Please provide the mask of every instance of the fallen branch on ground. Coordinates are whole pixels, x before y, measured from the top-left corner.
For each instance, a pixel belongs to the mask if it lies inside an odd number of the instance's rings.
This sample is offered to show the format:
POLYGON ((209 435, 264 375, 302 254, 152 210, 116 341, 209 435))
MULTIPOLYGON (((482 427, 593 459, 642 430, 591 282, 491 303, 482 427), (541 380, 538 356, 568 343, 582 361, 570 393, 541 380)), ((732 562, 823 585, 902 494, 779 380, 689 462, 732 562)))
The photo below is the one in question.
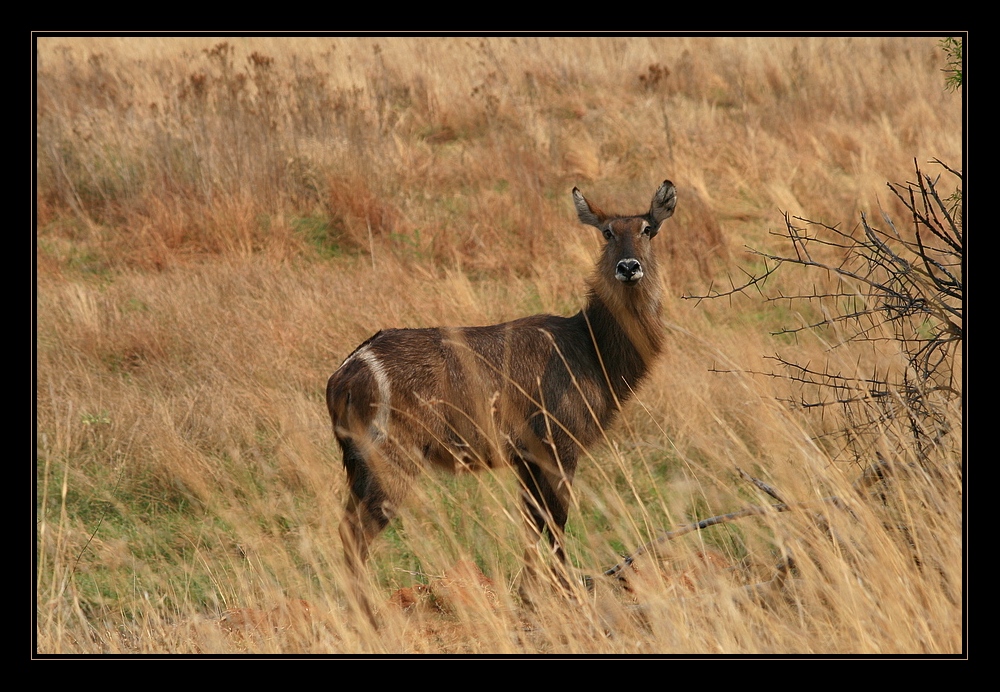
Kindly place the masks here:
POLYGON ((779 503, 767 506, 751 506, 731 513, 710 517, 695 523, 682 526, 672 531, 660 531, 655 539, 641 546, 621 562, 603 572, 604 576, 611 577, 616 577, 639 557, 645 553, 655 551, 656 546, 692 532, 702 530, 715 525, 734 521, 749 516, 754 516, 777 512, 784 512, 813 507, 825 504, 831 504, 842 509, 847 509, 845 504, 839 497, 833 496, 816 501, 793 503, 779 503))

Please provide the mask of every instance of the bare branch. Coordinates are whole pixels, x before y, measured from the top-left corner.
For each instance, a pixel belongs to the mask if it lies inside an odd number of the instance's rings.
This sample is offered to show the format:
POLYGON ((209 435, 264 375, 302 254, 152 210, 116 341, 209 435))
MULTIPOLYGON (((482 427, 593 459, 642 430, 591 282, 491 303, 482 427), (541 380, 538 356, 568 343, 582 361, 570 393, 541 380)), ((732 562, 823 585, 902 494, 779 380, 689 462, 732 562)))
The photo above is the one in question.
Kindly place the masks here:
MULTIPOLYGON (((862 212, 859 225, 849 231, 838 226, 784 214, 784 231, 771 233, 791 244, 786 254, 749 249, 764 261, 765 275, 750 275, 744 285, 698 298, 731 297, 753 285, 766 302, 807 303, 805 314, 820 312, 820 317, 774 331, 773 335, 798 335, 830 328, 836 339, 824 333, 830 351, 850 343, 895 344, 901 356, 899 366, 862 379, 831 371, 828 363, 821 371, 776 358, 785 372, 753 373, 782 378, 802 388, 800 397, 781 399, 796 408, 821 410, 832 405, 841 406, 849 425, 832 433, 823 431, 823 418, 817 424, 817 436, 841 436, 862 466, 872 462, 863 456, 875 446, 873 441, 889 421, 902 420, 919 447, 937 443, 947 431, 946 403, 961 394, 955 375, 955 356, 964 337, 964 247, 960 190, 944 200, 938 190, 939 179, 923 174, 914 160, 915 182, 887 185, 910 214, 911 229, 899 229, 884 210, 881 228, 862 212), (787 295, 778 288, 765 292, 764 280, 788 265, 825 273, 827 280, 815 283, 810 292, 787 295), (870 434, 872 441, 862 442, 870 434)), ((934 160, 961 183, 962 174, 934 160)))
POLYGON ((750 482, 779 502, 785 504, 784 500, 773 487, 758 479, 751 476, 738 467, 736 467, 737 472, 739 473, 740 477, 750 482))
POLYGON ((707 294, 703 296, 693 295, 687 295, 681 297, 685 299, 694 299, 698 301, 697 306, 702 300, 729 297, 738 294, 743 294, 748 288, 752 287, 756 288, 759 294, 763 296, 762 287, 770 275, 777 271, 778 265, 768 268, 766 261, 764 274, 757 276, 754 275, 741 268, 741 270, 750 278, 747 282, 738 286, 732 281, 732 276, 728 277, 730 285, 730 290, 720 292, 714 289, 714 283, 710 286, 707 294))
POLYGON ((791 504, 781 503, 768 506, 751 506, 728 514, 713 516, 692 524, 684 525, 672 531, 659 531, 655 539, 641 546, 631 554, 625 557, 623 561, 603 572, 604 576, 611 577, 616 577, 639 557, 648 552, 655 552, 656 546, 695 531, 700 531, 715 525, 735 521, 750 516, 757 516, 771 513, 792 511, 824 504, 830 504, 842 508, 846 507, 838 497, 828 497, 817 501, 803 502, 791 504))

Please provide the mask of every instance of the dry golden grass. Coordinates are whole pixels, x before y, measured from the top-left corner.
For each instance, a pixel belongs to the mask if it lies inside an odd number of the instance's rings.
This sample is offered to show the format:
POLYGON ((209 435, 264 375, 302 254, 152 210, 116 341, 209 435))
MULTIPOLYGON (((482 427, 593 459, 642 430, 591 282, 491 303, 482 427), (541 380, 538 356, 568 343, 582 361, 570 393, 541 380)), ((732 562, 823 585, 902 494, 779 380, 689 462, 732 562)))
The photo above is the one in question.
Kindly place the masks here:
MULTIPOLYGON (((776 403, 795 392, 786 381, 737 373, 766 370, 761 357, 776 353, 865 375, 875 358, 893 364, 899 354, 828 350, 819 339, 774 339, 769 331, 806 320, 792 305, 683 301, 757 261, 744 247, 774 248, 784 211, 851 228, 881 205, 902 226, 908 221, 883 186, 913 178, 913 163, 938 158, 961 169, 961 99, 944 89, 942 49, 930 38, 691 38, 348 39, 42 38, 38 42, 37 331, 37 652, 42 653, 284 653, 953 654, 962 652, 962 441, 936 451, 935 474, 901 476, 884 499, 851 487, 860 472, 813 440, 821 423, 776 403), (679 209, 656 240, 669 271, 667 352, 605 443, 582 459, 568 528, 572 560, 582 573, 596 574, 664 529, 769 500, 735 474, 738 466, 799 502, 837 495, 850 502, 853 514, 821 506, 835 540, 806 512, 769 514, 689 534, 638 560, 626 591, 599 580, 594 593, 541 593, 530 611, 516 597, 522 540, 513 475, 427 479, 373 554, 369 589, 380 600, 383 628, 375 635, 348 610, 337 526, 345 494, 343 472, 323 401, 326 378, 357 344, 379 328, 493 323, 537 312, 577 311, 600 238, 577 223, 568 191, 576 184, 606 207, 632 212, 665 177, 679 184, 679 209), (757 596, 745 587, 767 581, 786 549, 799 567, 780 591, 757 596)), ((817 277, 789 272, 776 279, 788 293, 806 292, 817 277)))

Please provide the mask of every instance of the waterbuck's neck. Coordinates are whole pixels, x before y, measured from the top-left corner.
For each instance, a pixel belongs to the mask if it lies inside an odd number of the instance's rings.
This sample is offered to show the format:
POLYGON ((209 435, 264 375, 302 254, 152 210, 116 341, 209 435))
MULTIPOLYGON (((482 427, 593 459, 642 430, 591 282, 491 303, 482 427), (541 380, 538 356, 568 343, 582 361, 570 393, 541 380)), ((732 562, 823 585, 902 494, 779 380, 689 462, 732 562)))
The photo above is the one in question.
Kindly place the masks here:
POLYGON ((598 275, 590 279, 586 305, 583 313, 613 392, 620 401, 628 400, 632 391, 646 375, 663 346, 663 326, 661 316, 662 290, 656 276, 647 276, 637 286, 617 285, 617 281, 608 282, 598 275))

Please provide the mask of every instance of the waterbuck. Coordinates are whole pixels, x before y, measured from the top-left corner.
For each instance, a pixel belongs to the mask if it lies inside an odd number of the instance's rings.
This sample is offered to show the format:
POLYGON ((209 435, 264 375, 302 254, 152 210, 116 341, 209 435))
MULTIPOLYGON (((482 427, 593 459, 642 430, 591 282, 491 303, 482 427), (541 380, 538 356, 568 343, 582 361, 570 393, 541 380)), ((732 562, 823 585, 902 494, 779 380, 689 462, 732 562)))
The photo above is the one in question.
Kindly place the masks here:
MULTIPOLYGON (((606 243, 589 280, 586 307, 572 317, 537 315, 491 326, 451 328, 388 329, 377 332, 352 352, 328 381, 326 401, 349 481, 349 495, 340 529, 348 568, 356 575, 366 559, 371 541, 385 528, 417 477, 430 465, 456 471, 511 464, 520 477, 528 526, 536 545, 546 534, 560 565, 566 562, 561 540, 568 513, 569 490, 581 451, 595 443, 646 374, 662 346, 661 285, 651 243, 663 221, 672 216, 676 203, 675 185, 665 180, 654 195, 648 213, 632 216, 605 214, 574 188, 572 196, 580 221, 599 229, 606 243)), ((356 593, 369 616, 367 603, 356 593)))

